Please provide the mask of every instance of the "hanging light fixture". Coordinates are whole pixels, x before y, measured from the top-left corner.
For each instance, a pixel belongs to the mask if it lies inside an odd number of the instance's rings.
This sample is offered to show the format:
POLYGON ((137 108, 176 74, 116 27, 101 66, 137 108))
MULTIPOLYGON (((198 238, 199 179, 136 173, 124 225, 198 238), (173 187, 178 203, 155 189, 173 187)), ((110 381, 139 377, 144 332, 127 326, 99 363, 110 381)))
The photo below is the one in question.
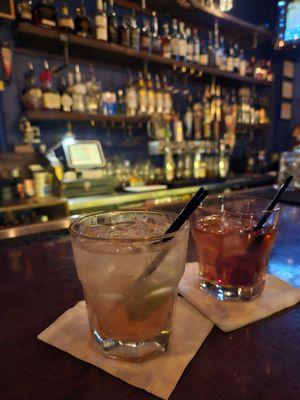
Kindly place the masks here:
POLYGON ((226 12, 230 11, 233 7, 233 0, 220 0, 220 11, 222 12, 226 12))

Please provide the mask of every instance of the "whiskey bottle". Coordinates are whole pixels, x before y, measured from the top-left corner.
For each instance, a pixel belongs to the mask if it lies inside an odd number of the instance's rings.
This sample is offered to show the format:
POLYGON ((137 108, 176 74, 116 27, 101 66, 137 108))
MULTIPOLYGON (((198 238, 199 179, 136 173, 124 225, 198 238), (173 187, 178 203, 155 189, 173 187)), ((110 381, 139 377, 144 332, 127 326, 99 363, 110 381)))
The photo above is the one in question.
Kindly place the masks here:
POLYGON ((220 42, 219 47, 216 53, 216 63, 219 69, 223 71, 226 71, 226 60, 225 43, 224 38, 222 35, 220 38, 220 42))
POLYGON ((138 96, 136 88, 133 82, 131 74, 129 78, 128 84, 125 91, 125 95, 126 115, 129 116, 133 116, 137 115, 138 111, 138 96))
POLYGON ((193 105, 193 119, 194 135, 194 139, 197 140, 201 140, 203 136, 203 108, 201 100, 200 92, 198 91, 196 95, 196 99, 193 105))
POLYGON ((193 121, 194 117, 193 112, 193 98, 190 94, 188 97, 188 98, 186 111, 184 116, 185 136, 186 138, 190 140, 192 138, 193 128, 193 121))
POLYGON ((175 113, 173 119, 173 131, 174 141, 178 143, 182 143, 184 139, 183 123, 182 122, 178 113, 175 113))
POLYGON ((179 34, 178 47, 178 51, 179 59, 183 61, 186 61, 187 51, 187 37, 185 31, 185 26, 184 22, 181 21, 179 24, 179 34))
POLYGON ((67 112, 71 112, 73 103, 73 101, 72 97, 69 92, 69 88, 65 78, 61 78, 60 86, 61 102, 61 107, 62 111, 67 112))
POLYGON ((159 75, 156 75, 155 78, 155 111, 160 114, 162 114, 164 109, 163 97, 163 93, 161 87, 161 85, 159 75))
POLYGON ((151 36, 150 28, 150 24, 148 19, 144 18, 143 22, 143 26, 141 32, 141 40, 140 47, 141 51, 150 52, 151 52, 152 43, 151 36))
POLYGON ((36 110, 42 108, 42 90, 37 86, 36 81, 34 68, 31 60, 28 64, 28 69, 25 73, 25 83, 23 91, 21 97, 21 102, 23 110, 36 110))
POLYGON ((17 17, 18 21, 21 22, 27 22, 31 23, 32 21, 32 12, 31 7, 32 3, 31 0, 22 0, 16 5, 17 17))
POLYGON ((60 30, 66 32, 73 32, 75 27, 74 22, 71 16, 70 16, 68 7, 66 3, 63 3, 61 6, 60 12, 57 21, 57 25, 60 30))
POLYGON ((152 114, 155 112, 155 93, 153 88, 153 84, 152 80, 151 75, 152 74, 148 73, 147 78, 147 114, 151 115, 152 114))
POLYGON ((201 39, 200 54, 200 64, 204 66, 207 66, 208 64, 208 54, 206 44, 204 38, 202 41, 201 39))
POLYGON ((101 40, 107 42, 108 40, 108 36, 107 15, 107 7, 106 2, 103 2, 103 0, 97 0, 97 12, 95 18, 95 36, 97 40, 101 40))
POLYGON ((54 6, 53 5, 53 0, 38 0, 38 1, 34 7, 32 12, 33 16, 33 21, 36 25, 47 28, 55 28, 56 26, 56 11, 54 6))
POLYGON ((173 102, 169 86, 168 85, 168 81, 166 76, 164 76, 163 79, 163 101, 164 111, 163 109, 164 114, 171 114, 173 110, 173 102))
POLYGON ((130 34, 129 21, 129 17, 128 15, 124 15, 122 19, 122 22, 120 26, 119 27, 119 44, 120 44, 126 47, 130 47, 130 34))
POLYGON ((153 24, 152 33, 152 53, 157 54, 161 54, 162 44, 162 40, 158 30, 158 20, 157 15, 155 11, 152 12, 153 21, 152 26, 153 24))
POLYGON ((172 22, 172 32, 171 43, 172 53, 172 57, 176 59, 179 59, 179 36, 178 27, 178 23, 176 19, 173 19, 172 22))
POLYGON ((84 3, 84 1, 82 1, 82 3, 80 7, 76 8, 75 29, 76 34, 83 37, 87 38, 91 38, 92 37, 91 28, 91 24, 89 18, 87 17, 86 10, 84 3))
POLYGON ((193 61, 197 63, 200 63, 200 42, 198 34, 198 31, 195 27, 193 30, 193 61))
POLYGON ((211 66, 215 66, 215 51, 213 39, 213 32, 211 31, 209 31, 208 46, 208 65, 211 66))
POLYGON ((242 76, 246 76, 247 70, 247 62, 245 58, 244 50, 242 48, 240 51, 240 57, 239 74, 242 76))
POLYGON ((169 24, 167 23, 166 22, 163 26, 162 46, 162 55, 167 58, 171 58, 172 56, 171 37, 169 31, 169 24))
POLYGON ((47 110, 60 110, 61 106, 61 97, 58 91, 56 91, 53 87, 53 74, 49 67, 47 60, 45 60, 44 63, 44 70, 41 72, 40 77, 41 86, 43 94, 42 93, 43 103, 43 108, 47 110))
POLYGON ((137 24, 136 14, 134 10, 132 10, 132 13, 130 21, 130 45, 134 50, 139 51, 140 49, 140 29, 137 24))
POLYGON ((193 62, 194 60, 194 46, 193 37, 191 31, 192 30, 188 27, 187 26, 186 33, 187 38, 186 51, 186 60, 189 62, 193 62))
POLYGON ((86 85, 82 82, 82 78, 79 65, 75 65, 75 83, 72 89, 73 105, 73 111, 80 112, 85 112, 86 110, 86 99, 85 99, 87 91, 86 85))
POLYGON ((238 44, 235 44, 234 47, 234 68, 233 72, 238 73, 239 73, 240 69, 240 57, 239 48, 238 44))
POLYGON ((140 115, 144 115, 147 114, 147 105, 148 107, 147 100, 147 91, 145 83, 142 72, 140 70, 139 72, 139 76, 137 85, 138 87, 137 94, 138 92, 138 112, 140 115))
POLYGON ((234 70, 234 49, 232 45, 229 45, 228 49, 227 49, 226 66, 226 70, 229 72, 233 72, 234 70))
POLYGON ((115 43, 115 45, 118 41, 118 25, 117 16, 114 8, 114 4, 113 0, 110 0, 109 3, 109 8, 107 17, 108 31, 108 41, 111 43, 115 43))

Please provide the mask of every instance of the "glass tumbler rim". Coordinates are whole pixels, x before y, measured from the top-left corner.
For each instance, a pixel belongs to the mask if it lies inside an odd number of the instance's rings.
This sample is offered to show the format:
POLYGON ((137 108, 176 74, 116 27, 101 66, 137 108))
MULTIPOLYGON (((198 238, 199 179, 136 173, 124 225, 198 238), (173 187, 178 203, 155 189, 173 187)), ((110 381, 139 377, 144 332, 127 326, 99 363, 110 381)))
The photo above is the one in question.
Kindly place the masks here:
POLYGON ((263 202, 270 203, 271 200, 264 197, 251 196, 241 195, 227 194, 223 195, 217 194, 219 195, 212 195, 207 197, 196 210, 203 210, 207 212, 216 213, 220 213, 220 212, 224 213, 228 215, 243 216, 249 216, 254 215, 258 216, 260 215, 262 216, 266 214, 271 215, 276 213, 280 211, 280 205, 278 205, 272 210, 268 210, 267 208, 263 208, 259 210, 242 211, 238 210, 235 211, 231 210, 222 210, 219 208, 217 208, 217 200, 222 198, 222 196, 225 200, 232 199, 233 201, 240 200, 254 200, 258 202, 263 202), (205 204, 212 200, 216 202, 213 206, 205 204))
POLYGON ((128 210, 122 210, 100 211, 88 214, 81 217, 72 222, 69 228, 70 235, 84 239, 98 241, 107 242, 105 243, 114 242, 127 244, 132 243, 143 243, 145 244, 160 241, 162 241, 176 237, 179 233, 185 232, 189 230, 190 224, 189 220, 186 220, 180 229, 175 232, 167 234, 163 234, 138 238, 124 238, 94 237, 80 232, 75 229, 76 225, 81 223, 85 220, 94 216, 102 215, 107 214, 130 214, 134 213, 139 214, 155 214, 168 215, 176 218, 178 214, 174 212, 161 210, 139 210, 132 209, 128 210))

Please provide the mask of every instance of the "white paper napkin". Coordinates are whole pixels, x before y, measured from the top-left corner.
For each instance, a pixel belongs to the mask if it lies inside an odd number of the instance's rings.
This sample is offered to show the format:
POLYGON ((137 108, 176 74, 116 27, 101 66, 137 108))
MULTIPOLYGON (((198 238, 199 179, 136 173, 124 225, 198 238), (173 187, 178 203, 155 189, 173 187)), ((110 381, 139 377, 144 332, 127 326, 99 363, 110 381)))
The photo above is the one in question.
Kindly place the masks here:
POLYGON ((243 301, 239 302, 223 302, 217 300, 200 290, 199 283, 198 262, 186 264, 185 272, 179 284, 179 293, 194 306, 221 329, 226 332, 234 330, 267 317, 286 308, 290 307, 296 304, 300 301, 300 289, 294 288, 280 279, 270 275, 266 275, 266 282, 264 290, 261 296, 253 301, 247 302, 243 301))
POLYGON ((184 370, 196 353, 212 329, 213 324, 186 301, 179 297, 175 311, 173 331, 168 351, 157 357, 137 364, 109 359, 102 355, 90 335, 85 305, 84 301, 79 302, 72 308, 68 310, 38 336, 39 339, 60 349, 82 360, 94 365, 131 384, 164 399, 168 399, 174 389, 184 370))

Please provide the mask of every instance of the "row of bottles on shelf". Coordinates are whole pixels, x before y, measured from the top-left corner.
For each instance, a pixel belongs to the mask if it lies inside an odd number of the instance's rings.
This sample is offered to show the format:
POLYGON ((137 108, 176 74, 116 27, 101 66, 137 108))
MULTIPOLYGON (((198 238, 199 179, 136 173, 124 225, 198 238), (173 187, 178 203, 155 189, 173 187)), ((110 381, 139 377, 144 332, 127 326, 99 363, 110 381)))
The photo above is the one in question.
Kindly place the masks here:
MULTIPOLYGON (((25 85, 21 98, 24 110, 38 109, 83 112, 94 114, 112 115, 116 114, 130 116, 160 114, 167 116, 173 115, 174 125, 178 126, 180 132, 181 121, 177 114, 184 115, 183 120, 187 138, 193 137, 197 140, 202 138, 207 139, 214 136, 219 137, 219 133, 212 134, 210 126, 213 121, 215 126, 230 120, 229 124, 233 125, 238 124, 250 125, 267 124, 269 121, 267 113, 267 98, 254 95, 249 88, 241 88, 238 92, 234 89, 229 90, 213 83, 206 86, 202 93, 199 89, 194 97, 187 89, 180 93, 178 88, 168 82, 167 76, 163 76, 163 83, 156 74, 154 83, 149 73, 144 77, 140 71, 136 83, 130 74, 126 88, 121 88, 117 92, 111 91, 101 92, 101 83, 97 81, 92 65, 90 67, 89 81, 85 82, 78 65, 75 66, 75 72, 68 71, 67 78, 61 76, 59 87, 55 87, 53 83, 53 74, 46 60, 40 76, 40 85, 37 84, 34 69, 31 61, 25 75, 25 85), (183 108, 182 99, 185 95, 183 108)), ((222 126, 218 126, 215 130, 220 130, 222 126)))
POLYGON ((39 0, 31 12, 30 0, 22 0, 18 5, 19 15, 19 20, 32 22, 40 26, 51 28, 57 27, 61 30, 75 33, 83 37, 94 37, 99 40, 122 45, 140 51, 144 51, 181 61, 219 68, 220 70, 238 74, 244 76, 254 77, 261 80, 273 81, 272 64, 270 60, 257 60, 253 54, 248 60, 243 49, 239 48, 239 44, 230 42, 226 43, 224 37, 220 34, 218 21, 215 25, 214 30, 208 32, 208 36, 200 35, 197 28, 192 28, 182 21, 173 18, 171 22, 164 17, 161 22, 154 10, 151 18, 145 17, 140 27, 134 10, 129 14, 124 14, 118 18, 113 0, 109 0, 109 8, 105 1, 97 0, 97 10, 93 25, 87 15, 84 3, 76 9, 76 17, 74 22, 69 12, 68 7, 64 2, 58 15, 55 8, 50 0, 39 0))

